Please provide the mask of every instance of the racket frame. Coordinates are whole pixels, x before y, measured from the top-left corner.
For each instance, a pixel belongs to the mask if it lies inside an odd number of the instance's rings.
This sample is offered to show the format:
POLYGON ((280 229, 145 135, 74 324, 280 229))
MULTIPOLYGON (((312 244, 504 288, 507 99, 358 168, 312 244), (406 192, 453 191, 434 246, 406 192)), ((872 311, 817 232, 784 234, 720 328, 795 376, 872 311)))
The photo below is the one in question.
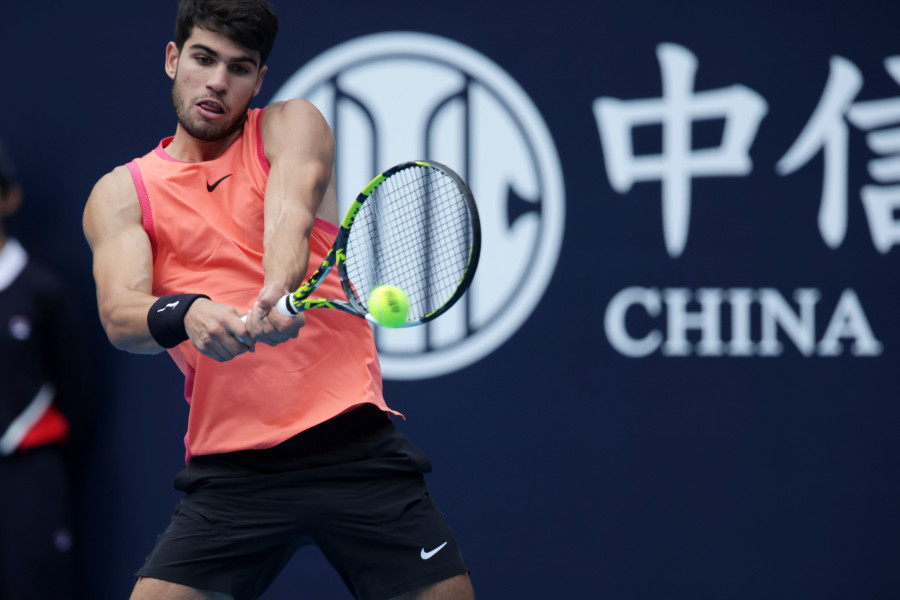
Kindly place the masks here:
POLYGON ((474 276, 480 256, 481 240, 480 222, 473 194, 464 180, 445 164, 427 160, 415 160, 396 165, 378 175, 367 184, 354 200, 344 216, 334 242, 318 269, 295 291, 282 297, 277 304, 278 311, 285 316, 294 316, 304 311, 316 308, 334 308, 365 318, 371 322, 377 322, 360 301, 347 274, 346 250, 352 226, 358 214, 375 189, 397 172, 414 167, 436 168, 451 178, 466 204, 470 217, 472 236, 466 268, 462 278, 453 295, 439 307, 417 320, 400 325, 401 328, 418 325, 433 320, 451 308, 467 290, 474 276), (347 300, 309 298, 336 265, 347 300))

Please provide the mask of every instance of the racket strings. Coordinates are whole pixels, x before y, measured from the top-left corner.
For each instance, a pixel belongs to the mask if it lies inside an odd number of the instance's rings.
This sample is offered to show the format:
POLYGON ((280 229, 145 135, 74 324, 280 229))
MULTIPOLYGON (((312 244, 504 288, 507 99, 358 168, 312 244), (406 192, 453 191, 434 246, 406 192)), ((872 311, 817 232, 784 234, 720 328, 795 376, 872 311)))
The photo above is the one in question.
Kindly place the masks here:
POLYGON ((366 307, 369 294, 378 285, 386 284, 398 286, 405 291, 410 301, 409 322, 417 321, 437 310, 452 298, 463 279, 470 262, 473 236, 469 207, 453 178, 438 169, 424 166, 414 166, 393 174, 374 190, 354 220, 347 246, 346 271, 362 305, 366 307))

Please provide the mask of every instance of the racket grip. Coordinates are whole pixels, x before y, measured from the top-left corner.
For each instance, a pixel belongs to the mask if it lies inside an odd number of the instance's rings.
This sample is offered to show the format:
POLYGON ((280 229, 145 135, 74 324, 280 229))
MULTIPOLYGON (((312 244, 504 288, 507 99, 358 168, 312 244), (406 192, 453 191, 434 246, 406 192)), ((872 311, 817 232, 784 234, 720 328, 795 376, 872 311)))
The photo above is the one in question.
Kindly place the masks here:
POLYGON ((279 313, 284 316, 289 317, 295 316, 300 313, 293 306, 291 299, 291 294, 286 294, 276 302, 276 306, 279 313))
MULTIPOLYGON (((279 313, 284 316, 289 317, 296 316, 299 312, 293 312, 293 306, 290 299, 291 294, 286 294, 277 301, 276 305, 279 313)), ((242 316, 241 319, 245 324, 249 313, 242 316)), ((235 338, 244 343, 244 340, 238 336, 235 338)))

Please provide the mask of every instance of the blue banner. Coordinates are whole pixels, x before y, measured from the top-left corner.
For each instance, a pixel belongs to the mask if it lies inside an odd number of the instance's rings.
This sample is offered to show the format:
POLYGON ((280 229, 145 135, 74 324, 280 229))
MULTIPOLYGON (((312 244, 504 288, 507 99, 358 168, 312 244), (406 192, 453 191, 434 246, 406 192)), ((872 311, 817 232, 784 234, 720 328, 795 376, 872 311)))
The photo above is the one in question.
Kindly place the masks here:
MULTIPOLYGON (((465 301, 426 330, 376 331, 388 402, 408 418, 397 425, 426 451, 436 467, 428 482, 468 558, 477 595, 486 598, 876 599, 893 597, 900 588, 900 452, 896 388, 900 333, 897 311, 900 228, 900 5, 888 2, 642 2, 600 3, 275 4, 281 27, 257 105, 299 96, 317 105, 335 131, 339 198, 345 207, 372 176, 397 162, 428 157, 451 166, 469 181, 484 227, 481 263, 465 301)), ((170 481, 182 465, 186 411, 180 374, 165 356, 135 356, 113 351, 100 329, 80 213, 95 181, 112 168, 147 152, 176 128, 162 58, 174 24, 175 2, 17 4, 3 9, 4 109, 0 135, 16 158, 27 199, 13 231, 41 259, 64 272, 89 321, 88 349, 102 373, 102 416, 85 490, 86 584, 92 598, 123 597, 178 499, 170 481)), ((264 598, 349 598, 338 578, 316 552, 301 551, 264 598)))

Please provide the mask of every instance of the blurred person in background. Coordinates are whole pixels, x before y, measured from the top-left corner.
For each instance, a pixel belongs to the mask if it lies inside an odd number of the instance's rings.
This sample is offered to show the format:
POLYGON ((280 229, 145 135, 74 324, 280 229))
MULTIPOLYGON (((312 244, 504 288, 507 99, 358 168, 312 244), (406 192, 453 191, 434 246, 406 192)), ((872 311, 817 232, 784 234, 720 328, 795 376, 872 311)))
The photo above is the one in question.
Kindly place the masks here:
POLYGON ((16 180, 11 159, 0 145, 0 600, 63 600, 80 598, 75 552, 78 547, 74 535, 73 481, 82 467, 84 440, 81 436, 89 389, 82 339, 77 335, 78 323, 70 313, 67 289, 51 271, 33 261, 18 240, 8 235, 8 220, 21 206, 24 194, 16 180))

